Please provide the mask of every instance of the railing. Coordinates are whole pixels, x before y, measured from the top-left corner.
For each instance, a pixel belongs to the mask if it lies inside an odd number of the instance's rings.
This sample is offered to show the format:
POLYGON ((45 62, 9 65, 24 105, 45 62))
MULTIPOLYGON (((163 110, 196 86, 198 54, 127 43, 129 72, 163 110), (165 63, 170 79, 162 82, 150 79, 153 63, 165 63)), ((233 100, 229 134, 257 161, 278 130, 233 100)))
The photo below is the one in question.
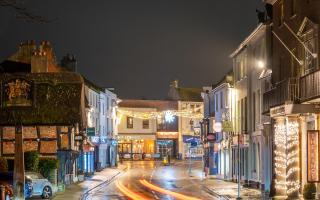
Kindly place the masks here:
POLYGON ((316 71, 314 72, 301 77, 299 82, 300 86, 300 100, 301 102, 309 100, 313 98, 315 98, 320 97, 320 71, 316 71))
POLYGON ((291 78, 284 80, 275 84, 274 88, 269 91, 265 92, 263 95, 263 113, 268 113, 270 108, 283 104, 287 102, 297 102, 299 99, 299 83, 297 78, 291 78))

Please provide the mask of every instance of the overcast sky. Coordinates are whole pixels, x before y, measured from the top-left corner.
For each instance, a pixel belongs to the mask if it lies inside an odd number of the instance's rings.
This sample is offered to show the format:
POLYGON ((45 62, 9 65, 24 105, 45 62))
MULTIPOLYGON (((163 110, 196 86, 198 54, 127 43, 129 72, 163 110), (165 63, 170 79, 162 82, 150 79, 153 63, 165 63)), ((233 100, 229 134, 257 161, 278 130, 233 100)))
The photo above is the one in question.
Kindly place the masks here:
POLYGON ((16 51, 21 41, 33 39, 39 43, 42 40, 50 40, 59 61, 65 53, 71 53, 75 55, 78 61, 78 71, 83 74, 93 82, 103 87, 115 87, 120 98, 166 98, 170 81, 177 78, 181 86, 190 87, 200 87, 212 84, 221 79, 224 74, 232 68, 232 62, 229 55, 239 44, 257 25, 256 8, 262 8, 262 0, 123 0, 56 0, 52 1, 34 0, 28 0, 27 6, 30 11, 55 20, 48 24, 30 23, 16 19, 13 11, 7 8, 0 8, 0 59, 3 60, 16 51))

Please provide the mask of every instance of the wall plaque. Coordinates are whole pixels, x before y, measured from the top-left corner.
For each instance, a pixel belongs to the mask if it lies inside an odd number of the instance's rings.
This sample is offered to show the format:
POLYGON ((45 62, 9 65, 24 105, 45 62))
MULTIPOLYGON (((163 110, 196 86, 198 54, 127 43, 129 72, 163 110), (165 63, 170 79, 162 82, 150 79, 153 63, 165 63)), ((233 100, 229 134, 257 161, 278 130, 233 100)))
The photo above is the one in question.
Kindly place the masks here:
POLYGON ((31 81, 19 78, 15 78, 2 83, 3 87, 2 103, 3 107, 27 107, 32 106, 32 100, 33 102, 32 93, 32 85, 31 81))

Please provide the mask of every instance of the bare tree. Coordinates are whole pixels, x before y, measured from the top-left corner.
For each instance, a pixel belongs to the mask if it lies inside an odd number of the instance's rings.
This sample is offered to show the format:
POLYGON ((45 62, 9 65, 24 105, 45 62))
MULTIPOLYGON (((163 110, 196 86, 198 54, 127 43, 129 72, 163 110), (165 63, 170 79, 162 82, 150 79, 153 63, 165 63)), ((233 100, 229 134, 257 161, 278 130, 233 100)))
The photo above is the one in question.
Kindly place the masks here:
POLYGON ((47 23, 53 20, 49 20, 42 16, 38 15, 35 14, 30 11, 29 12, 23 4, 23 1, 15 0, 0 0, 0 7, 6 7, 12 9, 16 12, 16 17, 19 19, 26 20, 24 21, 30 22, 34 22, 47 23))

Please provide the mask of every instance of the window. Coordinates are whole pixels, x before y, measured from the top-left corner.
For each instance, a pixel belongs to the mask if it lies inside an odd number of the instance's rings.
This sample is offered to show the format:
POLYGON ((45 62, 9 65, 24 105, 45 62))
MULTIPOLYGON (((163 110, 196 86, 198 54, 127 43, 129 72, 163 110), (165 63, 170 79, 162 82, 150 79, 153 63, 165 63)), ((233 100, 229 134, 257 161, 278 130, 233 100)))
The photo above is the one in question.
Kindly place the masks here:
POLYGON ((128 129, 132 129, 133 127, 133 118, 131 117, 127 117, 127 127, 128 129))
MULTIPOLYGON (((316 37, 313 30, 311 31, 309 31, 305 36, 306 39, 304 43, 311 52, 316 53, 317 51, 317 42, 316 37)), ((317 59, 315 59, 306 49, 305 51, 305 74, 306 74, 314 70, 317 66, 317 59)))
POLYGON ((143 125, 143 129, 149 129, 149 120, 147 119, 145 119, 142 121, 143 125))
POLYGON ((279 15, 279 26, 281 26, 283 24, 284 20, 284 2, 282 1, 280 1, 279 8, 280 9, 279 12, 280 12, 279 15))

